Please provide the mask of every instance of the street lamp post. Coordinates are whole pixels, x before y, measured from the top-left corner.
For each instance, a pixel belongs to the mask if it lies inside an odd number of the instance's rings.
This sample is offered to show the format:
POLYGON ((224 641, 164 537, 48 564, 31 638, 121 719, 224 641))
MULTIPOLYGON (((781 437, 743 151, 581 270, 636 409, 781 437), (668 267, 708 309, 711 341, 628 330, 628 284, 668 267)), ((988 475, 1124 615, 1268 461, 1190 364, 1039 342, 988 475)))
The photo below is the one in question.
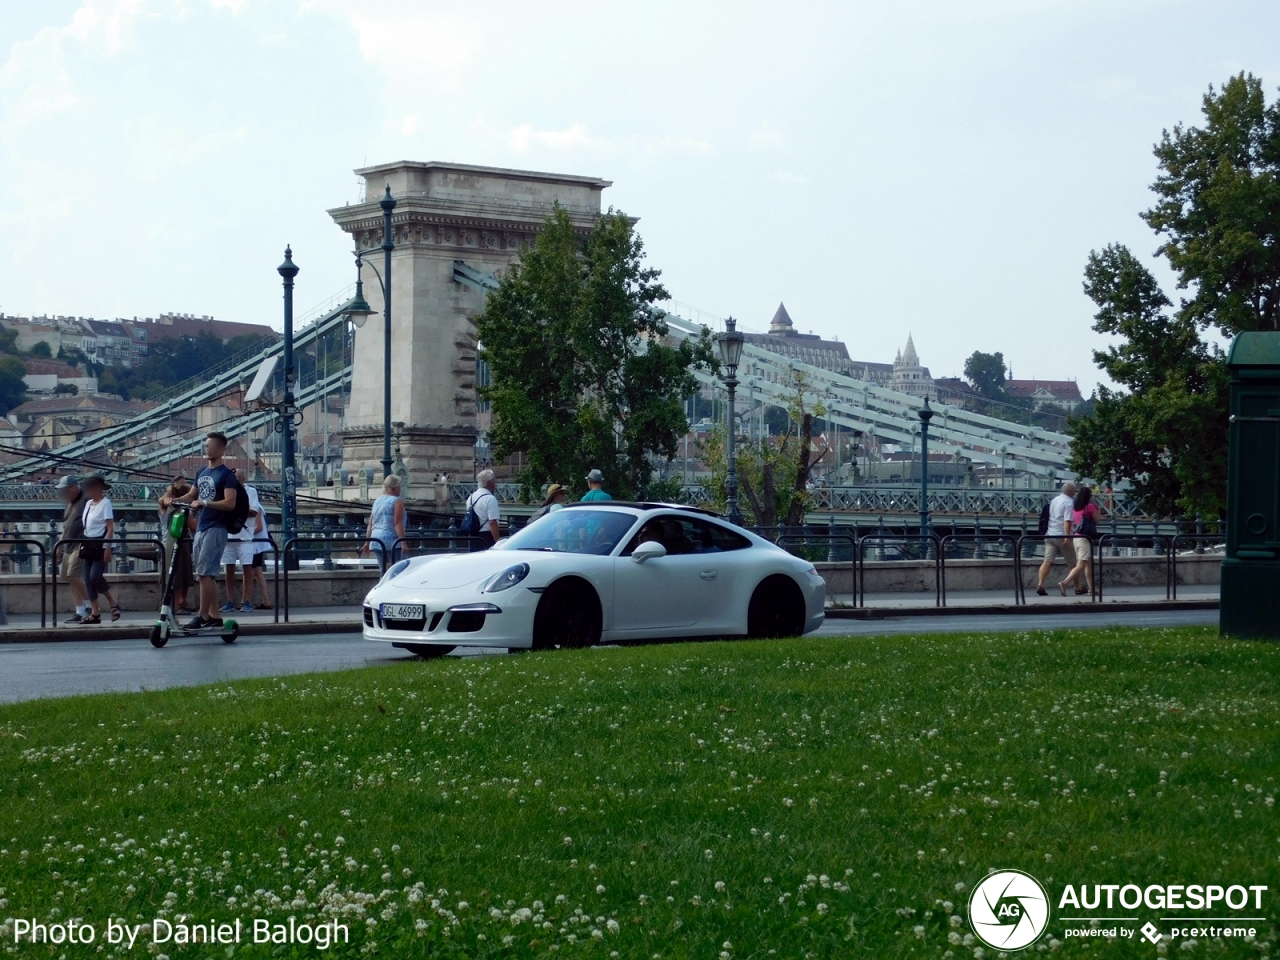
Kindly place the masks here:
POLYGON ((921 487, 920 520, 922 557, 928 557, 930 520, 930 513, 928 503, 928 438, 929 424, 934 415, 934 411, 929 407, 929 400, 926 395, 923 406, 919 413, 921 428, 920 451, 921 455, 921 487))
POLYGON ((381 462, 384 469, 384 479, 392 473, 393 460, 392 454, 391 361, 392 353, 391 300, 392 252, 395 248, 392 229, 392 212, 397 204, 388 185, 379 203, 384 215, 384 242, 378 247, 356 251, 357 285, 355 294, 342 311, 351 318, 357 327, 363 326, 364 320, 374 312, 364 297, 362 287, 362 269, 365 256, 382 249, 384 255, 383 275, 379 275, 377 269, 372 264, 383 298, 384 334, 384 395, 383 456, 381 462))
POLYGON ((281 455, 281 514, 283 535, 286 543, 297 535, 295 455, 294 427, 297 411, 294 406, 294 388, 295 374, 293 358, 293 297, 294 279, 300 270, 292 261, 291 248, 286 246, 284 262, 277 268, 283 282, 284 366, 284 397, 278 408, 279 417, 275 428, 282 434, 281 455))
POLYGON ((736 432, 734 420, 735 393, 738 382, 736 374, 744 343, 744 335, 736 329, 736 320, 730 317, 725 320, 726 330, 717 338, 721 360, 725 367, 724 383, 727 389, 727 452, 726 505, 729 521, 737 526, 743 523, 738 504, 738 484, 736 468, 736 432))

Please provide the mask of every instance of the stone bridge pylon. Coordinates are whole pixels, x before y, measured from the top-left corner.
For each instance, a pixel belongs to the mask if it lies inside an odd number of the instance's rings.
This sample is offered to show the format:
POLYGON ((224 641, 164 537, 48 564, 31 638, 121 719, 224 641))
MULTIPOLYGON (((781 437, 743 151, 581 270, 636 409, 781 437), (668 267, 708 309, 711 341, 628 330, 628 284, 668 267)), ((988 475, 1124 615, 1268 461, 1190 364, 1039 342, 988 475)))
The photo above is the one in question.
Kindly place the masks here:
MULTIPOLYGON (((388 186, 397 202, 393 215, 392 296, 392 422, 403 422, 401 450, 411 478, 410 496, 424 495, 440 472, 462 481, 472 476, 477 428, 475 381, 476 339, 473 318, 484 307, 484 287, 468 278, 469 273, 502 275, 524 246, 531 243, 557 202, 584 233, 590 230, 601 211, 601 193, 612 182, 596 178, 437 162, 400 161, 355 170, 364 180, 364 201, 327 211, 360 250, 379 246, 383 239, 383 215, 378 202, 388 186)), ((343 462, 350 470, 373 466, 378 477, 382 453, 384 340, 381 287, 373 270, 383 264, 381 254, 366 258, 362 275, 366 297, 376 312, 356 331, 351 392, 343 438, 343 462)))

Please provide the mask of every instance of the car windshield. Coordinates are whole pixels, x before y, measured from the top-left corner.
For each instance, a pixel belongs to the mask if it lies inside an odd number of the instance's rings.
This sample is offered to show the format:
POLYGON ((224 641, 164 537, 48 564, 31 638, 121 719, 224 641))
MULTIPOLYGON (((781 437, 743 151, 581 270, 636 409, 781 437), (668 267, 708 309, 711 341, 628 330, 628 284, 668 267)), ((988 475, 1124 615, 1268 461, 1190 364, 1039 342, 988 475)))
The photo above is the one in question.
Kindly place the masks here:
POLYGON ((624 537, 638 519, 634 514, 617 511, 581 509, 569 509, 547 514, 501 543, 502 550, 533 550, 581 554, 608 555, 624 537))

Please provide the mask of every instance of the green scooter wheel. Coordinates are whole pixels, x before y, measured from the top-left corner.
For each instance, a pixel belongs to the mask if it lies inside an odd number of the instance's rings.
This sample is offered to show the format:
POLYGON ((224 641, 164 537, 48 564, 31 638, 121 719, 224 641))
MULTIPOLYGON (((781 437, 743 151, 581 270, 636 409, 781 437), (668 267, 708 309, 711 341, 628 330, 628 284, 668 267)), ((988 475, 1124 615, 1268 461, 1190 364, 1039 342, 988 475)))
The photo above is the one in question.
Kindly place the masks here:
POLYGON ((225 644, 232 644, 238 639, 239 633, 239 624, 233 620, 226 620, 221 633, 221 638, 225 644))

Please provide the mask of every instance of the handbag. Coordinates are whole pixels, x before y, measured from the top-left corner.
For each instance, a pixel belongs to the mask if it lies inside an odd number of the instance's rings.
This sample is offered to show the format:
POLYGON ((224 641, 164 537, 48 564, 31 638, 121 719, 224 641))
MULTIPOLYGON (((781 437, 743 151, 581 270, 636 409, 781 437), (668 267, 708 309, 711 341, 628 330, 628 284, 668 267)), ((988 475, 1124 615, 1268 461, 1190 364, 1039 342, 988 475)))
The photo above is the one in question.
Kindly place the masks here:
POLYGON ((104 559, 105 553, 104 546, 105 542, 105 538, 82 543, 79 548, 79 556, 82 561, 86 563, 100 562, 104 559))

